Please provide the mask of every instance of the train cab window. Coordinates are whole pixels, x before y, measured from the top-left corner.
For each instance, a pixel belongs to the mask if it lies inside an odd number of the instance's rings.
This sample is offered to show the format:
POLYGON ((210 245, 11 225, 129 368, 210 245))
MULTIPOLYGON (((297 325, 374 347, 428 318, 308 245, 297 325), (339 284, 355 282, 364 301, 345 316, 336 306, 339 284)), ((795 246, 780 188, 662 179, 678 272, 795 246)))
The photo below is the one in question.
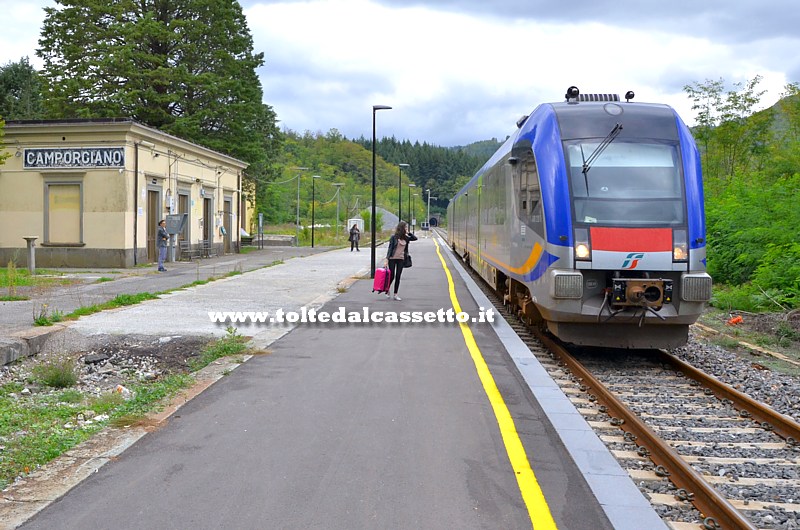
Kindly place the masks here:
POLYGON ((683 191, 679 157, 676 144, 663 143, 623 142, 619 140, 609 145, 587 168, 586 161, 597 148, 601 140, 568 142, 565 150, 568 159, 572 197, 576 223, 603 224, 677 225, 684 222, 683 191))

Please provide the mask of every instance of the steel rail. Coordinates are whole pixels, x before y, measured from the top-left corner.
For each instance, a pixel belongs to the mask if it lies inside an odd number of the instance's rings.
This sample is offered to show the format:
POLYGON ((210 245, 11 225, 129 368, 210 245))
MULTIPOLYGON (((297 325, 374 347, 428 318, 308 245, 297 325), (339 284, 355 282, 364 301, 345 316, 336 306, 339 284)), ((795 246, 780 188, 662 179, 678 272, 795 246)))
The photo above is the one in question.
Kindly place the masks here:
POLYGON ((646 449, 649 456, 655 464, 663 466, 669 473, 670 480, 679 488, 683 488, 687 492, 686 499, 698 509, 705 519, 708 528, 714 528, 713 523, 726 530, 741 529, 753 530, 757 528, 725 498, 718 492, 671 447, 655 433, 601 383, 576 359, 557 343, 537 330, 532 330, 547 348, 554 352, 594 394, 598 402, 605 405, 610 415, 622 421, 621 428, 636 436, 637 443, 646 449))
POLYGON ((687 376, 697 381, 706 387, 712 389, 719 398, 730 400, 738 410, 747 412, 751 417, 759 422, 763 428, 771 430, 792 444, 800 443, 800 424, 788 417, 754 400, 747 395, 733 388, 710 375, 703 372, 663 350, 658 350, 663 360, 672 365, 687 376))

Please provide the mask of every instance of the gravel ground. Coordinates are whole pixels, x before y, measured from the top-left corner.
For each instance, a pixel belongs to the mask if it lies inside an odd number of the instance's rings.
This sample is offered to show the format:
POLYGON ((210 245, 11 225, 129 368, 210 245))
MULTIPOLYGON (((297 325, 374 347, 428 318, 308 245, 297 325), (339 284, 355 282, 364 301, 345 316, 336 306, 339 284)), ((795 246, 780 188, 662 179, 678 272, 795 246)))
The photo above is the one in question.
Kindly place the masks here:
POLYGON ((0 385, 14 381, 22 384, 31 392, 48 392, 47 388, 32 381, 32 369, 36 364, 56 362, 66 358, 74 360, 78 381, 76 389, 96 396, 111 392, 119 385, 125 386, 135 382, 153 380, 167 373, 184 373, 189 371, 187 361, 198 355, 209 342, 209 338, 172 336, 163 337, 135 336, 94 336, 88 337, 66 331, 59 339, 59 344, 35 357, 22 359, 15 363, 0 367, 0 385))
POLYGON ((751 362, 747 362, 735 353, 697 339, 691 331, 689 345, 671 351, 674 355, 752 397, 767 404, 775 410, 800 422, 800 378, 770 370, 756 369, 751 362))

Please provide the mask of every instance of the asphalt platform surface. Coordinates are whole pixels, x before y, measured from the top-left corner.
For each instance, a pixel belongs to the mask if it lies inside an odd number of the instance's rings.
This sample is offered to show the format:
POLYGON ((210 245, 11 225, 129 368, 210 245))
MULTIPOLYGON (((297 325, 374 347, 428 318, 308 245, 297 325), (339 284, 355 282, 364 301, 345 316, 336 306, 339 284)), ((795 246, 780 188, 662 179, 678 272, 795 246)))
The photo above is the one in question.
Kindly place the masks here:
MULTIPOLYGON (((237 324, 238 331, 269 354, 254 356, 180 408, 164 426, 144 436, 21 526, 26 529, 43 528, 432 528, 531 528, 531 521, 492 408, 457 323, 360 323, 237 324)), ((273 249, 201 262, 206 274, 221 275, 230 270, 255 270, 163 296, 135 306, 85 317, 69 326, 69 334, 221 335, 230 324, 210 322, 208 311, 321 311, 332 313, 435 311, 452 307, 446 277, 432 238, 411 243, 414 268, 404 271, 399 302, 372 291, 369 248, 353 254, 347 249, 273 249), (304 252, 312 255, 287 259, 304 252)), ((553 424, 555 393, 548 382, 534 383, 533 362, 522 354, 509 354, 505 330, 487 323, 470 323, 470 329, 507 406, 557 529, 655 528, 660 522, 623 471, 600 464, 607 458, 559 400, 554 415, 569 419, 568 433, 561 433, 553 424), (545 399, 535 396, 537 383, 545 387, 545 399)), ((146 272, 99 285, 109 297, 112 284, 125 281, 124 292, 159 291, 189 283, 199 271, 197 264, 176 264, 163 274, 146 272)), ((458 265, 447 257, 461 309, 474 317, 481 312, 466 278, 455 272, 458 265)), ((380 261, 385 246, 376 250, 380 261)))

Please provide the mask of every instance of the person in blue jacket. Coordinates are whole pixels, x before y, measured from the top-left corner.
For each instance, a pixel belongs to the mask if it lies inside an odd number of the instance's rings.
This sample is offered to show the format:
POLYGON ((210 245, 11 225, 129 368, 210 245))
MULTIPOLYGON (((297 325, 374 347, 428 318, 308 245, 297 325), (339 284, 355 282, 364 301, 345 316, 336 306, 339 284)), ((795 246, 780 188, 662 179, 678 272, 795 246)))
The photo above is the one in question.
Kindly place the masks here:
POLYGON ((158 272, 167 272, 163 265, 166 258, 169 238, 169 235, 165 227, 166 225, 166 220, 161 220, 158 225, 157 233, 156 237, 158 254, 158 272))

